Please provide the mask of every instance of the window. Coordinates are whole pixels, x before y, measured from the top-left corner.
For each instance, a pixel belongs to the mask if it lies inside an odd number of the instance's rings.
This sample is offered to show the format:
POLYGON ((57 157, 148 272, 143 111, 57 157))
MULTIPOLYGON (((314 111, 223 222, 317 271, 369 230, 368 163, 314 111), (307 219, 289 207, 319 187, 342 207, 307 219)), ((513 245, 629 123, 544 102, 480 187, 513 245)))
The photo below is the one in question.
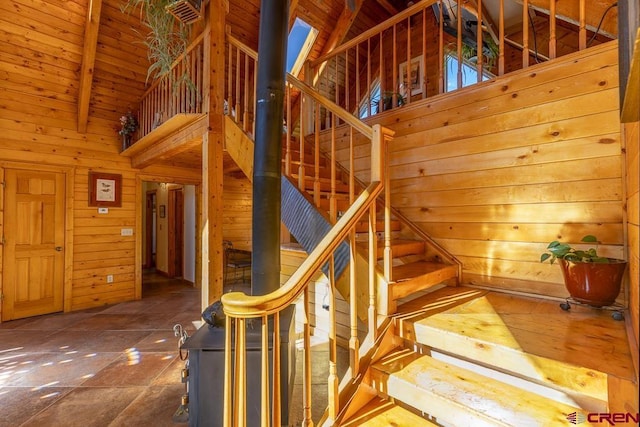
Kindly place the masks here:
POLYGON ((296 19, 288 37, 286 67, 286 71, 294 75, 297 75, 301 69, 303 64, 307 57, 318 33, 318 31, 299 18, 296 19))
POLYGON ((381 95, 380 83, 377 78, 372 84, 371 89, 369 92, 361 101, 358 108, 358 116, 361 120, 369 116, 369 110, 368 106, 371 105, 371 115, 376 115, 379 111, 379 106, 381 95))
MULTIPOLYGON (((451 53, 446 55, 445 62, 446 78, 445 85, 445 91, 448 92, 458 89, 457 84, 458 62, 457 55, 451 53)), ((478 78, 477 70, 474 64, 472 64, 463 60, 462 67, 462 87, 470 86, 476 83, 478 78)), ((487 81, 493 77, 488 71, 483 71, 482 81, 487 81)))

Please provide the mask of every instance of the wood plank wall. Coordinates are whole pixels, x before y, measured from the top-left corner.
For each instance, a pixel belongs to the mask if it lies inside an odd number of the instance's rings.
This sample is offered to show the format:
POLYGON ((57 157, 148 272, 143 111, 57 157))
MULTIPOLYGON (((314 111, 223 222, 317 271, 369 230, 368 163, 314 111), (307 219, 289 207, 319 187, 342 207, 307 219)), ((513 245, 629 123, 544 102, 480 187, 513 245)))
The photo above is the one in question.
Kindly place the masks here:
MULTIPOLYGON (((310 324, 313 329, 313 335, 320 337, 327 337, 329 332, 329 311, 322 307, 326 304, 330 304, 328 289, 329 278, 319 271, 312 279, 310 283, 310 324)), ((340 294, 336 292, 335 308, 336 306, 337 336, 340 344, 347 347, 350 337, 350 311, 349 304, 340 294)), ((302 249, 282 249, 281 254, 281 263, 280 284, 284 284, 308 256, 302 249)), ((303 298, 301 297, 296 303, 296 334, 303 333, 304 315, 303 298)), ((361 336, 365 335, 365 326, 360 320, 358 326, 361 336)))
POLYGON ((626 184, 628 217, 627 215, 627 227, 629 246, 628 258, 629 260, 629 274, 630 282, 629 291, 630 296, 629 300, 629 304, 631 316, 631 322, 636 344, 640 341, 638 328, 640 303, 639 297, 640 289, 640 205, 639 186, 640 182, 639 165, 640 122, 633 123, 624 125, 626 154, 626 163, 627 179, 626 184))
MULTIPOLYGON (((77 133, 78 74, 82 51, 87 2, 83 0, 48 0, 44 3, 25 0, 0 1, 0 160, 30 165, 35 170, 40 165, 71 167, 75 176, 74 188, 66 188, 73 196, 73 214, 67 220, 73 224, 73 244, 64 248, 73 254, 69 271, 72 278, 71 294, 64 295, 70 309, 75 310, 135 298, 134 269, 135 237, 120 236, 121 228, 136 228, 136 203, 144 203, 136 200, 136 176, 140 171, 131 168, 130 159, 119 155, 121 145, 118 118, 129 109, 135 111, 139 97, 144 92, 147 63, 145 48, 140 42, 139 17, 121 14, 118 1, 104 1, 99 35, 87 133, 77 133), (122 207, 110 208, 108 214, 98 214, 97 208, 88 206, 88 175, 91 170, 122 175, 122 207), (114 283, 106 284, 106 274, 114 274, 114 283)), ((169 178, 176 177, 199 181, 199 171, 176 168, 151 168, 145 172, 169 178)))
POLYGON ((235 249, 252 250, 252 186, 250 181, 246 178, 236 178, 224 176, 224 191, 223 195, 224 205, 224 214, 223 235, 224 239, 232 241, 235 249))
MULTIPOLYGON (((392 184, 392 204, 464 263, 463 282, 498 288, 562 297, 567 296, 559 267, 537 262, 548 242, 557 238, 577 242, 586 234, 594 234, 606 244, 599 249, 603 254, 622 258, 624 241, 623 222, 622 177, 618 91, 617 40, 585 51, 565 56, 551 63, 534 65, 527 69, 444 96, 430 98, 370 119, 394 129, 396 134, 390 148, 390 165, 392 184)), ((369 169, 368 148, 359 140, 356 149, 356 173, 364 180, 369 169)), ((343 132, 338 132, 341 161, 348 158, 347 140, 343 132)), ((327 150, 327 139, 323 139, 323 150, 327 150)))

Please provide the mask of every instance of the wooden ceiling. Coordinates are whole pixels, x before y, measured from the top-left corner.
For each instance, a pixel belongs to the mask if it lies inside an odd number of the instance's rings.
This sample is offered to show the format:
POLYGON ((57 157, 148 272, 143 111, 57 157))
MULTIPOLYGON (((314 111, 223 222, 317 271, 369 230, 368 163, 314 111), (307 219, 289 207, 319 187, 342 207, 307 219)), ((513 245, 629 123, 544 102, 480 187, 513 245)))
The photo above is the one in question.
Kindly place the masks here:
MULTIPOLYGON (((146 30, 141 23, 137 12, 123 13, 120 9, 125 0, 2 0, 0 6, 0 52, 0 77, 4 77, 4 90, 12 90, 11 85, 21 81, 36 96, 45 96, 75 105, 78 129, 89 134, 102 135, 96 128, 113 127, 113 141, 103 141, 107 144, 117 144, 118 119, 125 111, 137 111, 139 101, 150 83, 146 81, 148 62, 145 46, 142 42, 146 30), (55 70, 53 75, 44 75, 43 69, 55 70)), ((320 31, 310 55, 312 60, 341 42, 357 35, 407 7, 406 0, 291 0, 290 23, 298 16, 320 31), (353 13, 349 7, 350 3, 355 8, 353 13)), ((229 0, 229 13, 226 18, 232 33, 246 44, 257 50, 260 0, 229 0)), ((595 27, 606 10, 615 0, 588 0, 587 21, 590 27, 595 27)), ((577 23, 579 15, 577 0, 556 0, 556 10, 568 21, 577 23)), ((613 8, 602 22, 602 29, 608 33, 616 35, 617 8, 613 8)), ((172 162, 181 166, 199 168, 200 155, 186 153, 172 162)), ((529 4, 540 13, 548 12, 548 0, 529 0, 529 4)), ((498 0, 484 0, 485 7, 491 16, 497 16, 496 7, 498 0)), ((505 2, 521 4, 523 0, 505 0, 505 2)), ((454 5, 456 0, 443 0, 454 5)), ((15 87, 18 92, 26 89, 15 87)))

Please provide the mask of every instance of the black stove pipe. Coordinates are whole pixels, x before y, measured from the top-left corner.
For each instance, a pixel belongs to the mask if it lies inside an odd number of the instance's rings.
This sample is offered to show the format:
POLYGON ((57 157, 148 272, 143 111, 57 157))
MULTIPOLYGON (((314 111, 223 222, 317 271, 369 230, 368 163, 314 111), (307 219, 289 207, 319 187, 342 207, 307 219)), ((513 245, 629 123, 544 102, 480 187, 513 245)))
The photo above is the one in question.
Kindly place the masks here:
POLYGON ((252 295, 264 295, 278 289, 280 285, 280 232, 281 210, 281 153, 283 125, 285 70, 288 36, 288 0, 261 0, 256 97, 256 109, 253 184, 252 257, 252 295))

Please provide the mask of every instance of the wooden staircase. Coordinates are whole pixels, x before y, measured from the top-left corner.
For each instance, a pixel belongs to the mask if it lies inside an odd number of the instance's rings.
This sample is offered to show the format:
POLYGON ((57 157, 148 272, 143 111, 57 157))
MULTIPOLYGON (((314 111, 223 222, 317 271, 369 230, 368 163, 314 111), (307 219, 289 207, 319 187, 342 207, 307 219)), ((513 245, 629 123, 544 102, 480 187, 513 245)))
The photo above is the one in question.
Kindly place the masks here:
MULTIPOLYGON (((386 300, 381 304, 382 310, 381 314, 392 314, 397 302, 429 288, 443 284, 457 285, 459 269, 457 265, 446 264, 437 259, 429 259, 427 252, 427 242, 417 237, 398 219, 391 219, 391 248, 394 260, 391 281, 385 281, 380 270, 378 280, 383 288, 377 293, 386 300)), ((336 193, 332 193, 331 171, 329 159, 322 155, 319 159, 319 182, 316 186, 314 145, 306 143, 304 147, 305 152, 302 156, 299 149, 289 150, 291 172, 289 176, 292 182, 301 183, 308 200, 312 202, 316 200, 314 191, 319 191, 317 209, 328 219, 332 194, 336 200, 336 208, 338 213, 345 211, 349 206, 349 192, 348 177, 344 171, 337 170, 337 182, 333 183, 336 193), (299 173, 301 162, 306 176, 301 181, 299 173)), ((251 180, 253 150, 252 141, 228 115, 225 122, 226 134, 226 147, 228 152, 237 162, 239 166, 251 180)), ((357 223, 357 247, 361 259, 366 260, 368 249, 367 235, 368 229, 368 219, 363 219, 357 223)), ((377 237, 377 257, 381 266, 384 250, 384 219, 379 217, 376 223, 377 237)), ((283 143, 283 175, 285 172, 286 153, 283 143)), ((346 294, 347 289, 340 289, 346 294)))
POLYGON ((357 426, 556 426, 570 425, 570 417, 584 418, 590 413, 605 413, 617 411, 617 398, 612 390, 633 388, 634 375, 630 355, 623 351, 618 355, 606 357, 599 356, 600 338, 585 333, 583 328, 602 326, 611 329, 608 345, 625 345, 624 326, 616 323, 605 314, 595 318, 576 313, 568 314, 560 310, 556 302, 507 295, 489 291, 462 287, 445 287, 431 292, 398 307, 379 347, 383 348, 361 372, 362 381, 356 393, 351 395, 335 425, 357 426), (575 341, 573 345, 566 345, 565 340, 575 341), (576 327, 578 319, 585 325, 576 327))
MULTIPOLYGON (((374 356, 360 364, 360 374, 341 386, 340 411, 335 420, 321 420, 320 425, 363 426, 459 426, 568 425, 570 415, 607 411, 610 407, 607 384, 610 375, 601 370, 556 360, 522 347, 505 320, 486 299, 488 291, 458 287, 459 265, 442 263, 425 239, 420 239, 399 217, 391 221, 391 249, 393 256, 392 280, 385 281, 380 267, 377 272, 379 314, 388 319, 388 326, 372 349, 374 356)), ((319 182, 315 178, 311 146, 307 143, 304 155, 292 150, 289 154, 291 170, 297 172, 300 159, 304 158, 305 179, 292 172, 290 181, 301 184, 306 200, 319 203, 319 210, 328 220, 332 195, 336 200, 337 212, 348 209, 349 187, 342 178, 332 185, 328 159, 320 159, 319 182)), ((369 260, 368 220, 362 219, 355 226, 358 263, 369 260)), ((384 252, 384 219, 378 218, 375 225, 378 239, 376 256, 380 265, 384 252)), ((249 152, 250 140, 244 135, 243 149, 234 151, 249 152)), ((345 289, 337 280, 336 286, 342 293, 345 289)))

